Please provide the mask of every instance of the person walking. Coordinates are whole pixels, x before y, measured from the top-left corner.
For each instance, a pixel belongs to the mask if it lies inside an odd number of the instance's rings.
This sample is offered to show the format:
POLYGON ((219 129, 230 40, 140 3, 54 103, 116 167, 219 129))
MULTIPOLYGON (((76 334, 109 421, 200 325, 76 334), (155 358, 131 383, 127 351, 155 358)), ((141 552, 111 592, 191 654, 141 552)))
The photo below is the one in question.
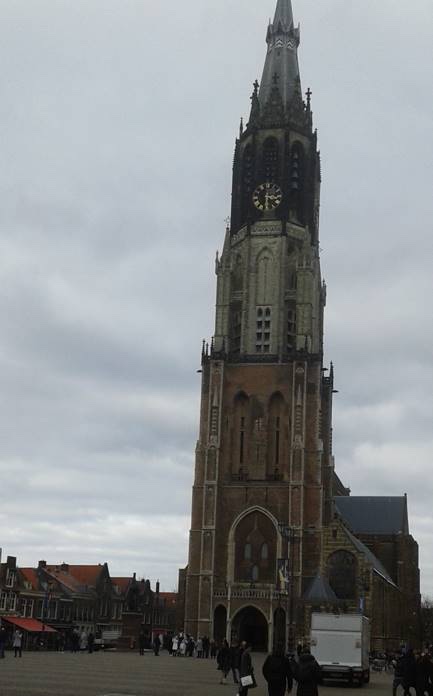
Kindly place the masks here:
POLYGON ((210 641, 208 637, 204 635, 203 640, 203 658, 207 659, 209 658, 210 646, 210 641))
POLYGON ((242 652, 240 664, 240 683, 239 696, 247 696, 250 687, 254 688, 256 686, 256 682, 254 674, 254 669, 251 656, 251 647, 245 640, 241 644, 241 650, 242 652))
POLYGON ((221 672, 220 684, 227 684, 227 676, 231 668, 231 657, 229 645, 226 639, 224 639, 222 646, 218 653, 217 658, 217 662, 218 668, 221 672))
POLYGON ((285 656, 283 644, 279 643, 275 648, 272 654, 267 657, 262 669, 263 674, 268 684, 268 692, 269 696, 284 696, 286 692, 290 693, 293 685, 293 677, 289 659, 285 656))
POLYGON ((401 652, 396 658, 394 662, 394 675, 392 689, 392 696, 397 696, 397 690, 400 685, 403 688, 404 696, 409 696, 409 692, 406 688, 405 681, 405 654, 401 652))
POLYGON ((203 641, 201 637, 199 636, 197 640, 196 647, 196 657, 200 659, 203 655, 203 641))
POLYGON ((230 647, 230 653, 231 667, 233 678, 234 684, 239 684, 240 674, 240 670, 241 652, 238 644, 235 640, 230 647))
POLYGON ((14 657, 16 658, 17 657, 21 658, 22 656, 22 646, 23 636, 22 632, 18 629, 14 632, 13 639, 14 657))
POLYGON ((92 631, 90 631, 90 632, 88 635, 88 653, 91 654, 94 652, 95 637, 92 631))
POLYGON ((3 625, 0 628, 0 659, 4 659, 5 657, 5 648, 7 636, 6 630, 3 625))
POLYGON ((291 668, 293 676, 297 682, 297 696, 318 696, 318 684, 320 680, 320 668, 313 655, 312 656, 308 649, 304 649, 299 658, 299 663, 292 659, 291 664, 291 668))
POLYGON ((160 644, 159 636, 157 635, 156 634, 153 640, 153 646, 154 654, 155 656, 159 656, 160 644))
POLYGON ((416 664, 416 696, 432 696, 432 676, 433 678, 432 669, 433 665, 432 665, 429 654, 423 653, 418 657, 416 664))
POLYGON ((146 643, 145 634, 143 630, 141 630, 139 634, 139 640, 138 638, 139 648, 139 654, 140 656, 144 656, 145 644, 146 643))
POLYGON ((88 642, 88 637, 87 633, 83 628, 83 630, 80 636, 80 652, 84 652, 87 650, 88 642))
POLYGON ((410 689, 412 688, 416 689, 417 677, 417 662, 412 648, 409 647, 406 651, 404 657, 403 665, 404 679, 403 683, 404 689, 404 696, 410 696, 411 692, 410 689))

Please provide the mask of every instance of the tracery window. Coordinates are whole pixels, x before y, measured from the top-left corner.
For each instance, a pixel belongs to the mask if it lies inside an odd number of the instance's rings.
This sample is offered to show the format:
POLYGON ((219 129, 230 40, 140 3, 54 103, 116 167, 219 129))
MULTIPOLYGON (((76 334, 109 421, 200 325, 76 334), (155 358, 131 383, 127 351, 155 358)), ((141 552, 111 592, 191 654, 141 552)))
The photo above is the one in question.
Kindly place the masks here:
POLYGON ((247 218, 249 209, 251 202, 251 197, 253 192, 254 164, 253 152, 252 148, 249 144, 245 149, 242 162, 242 218, 243 222, 247 218))
POLYGON ((331 555, 328 559, 328 568, 329 582, 332 588, 339 599, 356 599, 356 594, 357 564, 355 556, 350 552, 343 550, 339 550, 331 555))
POLYGON ((265 142, 263 148, 263 177, 266 182, 277 182, 279 177, 279 162, 278 143, 275 138, 268 138, 265 142))

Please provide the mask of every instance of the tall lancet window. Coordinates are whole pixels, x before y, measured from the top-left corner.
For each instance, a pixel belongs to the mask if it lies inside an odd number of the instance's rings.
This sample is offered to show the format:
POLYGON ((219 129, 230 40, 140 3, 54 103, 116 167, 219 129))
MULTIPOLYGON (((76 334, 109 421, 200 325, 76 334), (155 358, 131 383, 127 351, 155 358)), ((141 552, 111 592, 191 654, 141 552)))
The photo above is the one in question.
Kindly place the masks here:
POLYGON ((250 144, 245 149, 242 161, 242 222, 247 219, 251 203, 251 199, 253 191, 254 173, 254 163, 253 150, 250 144))
POLYGON ((283 397, 278 391, 272 397, 269 404, 269 426, 268 449, 268 475, 271 477, 279 477, 285 465, 284 419, 285 411, 285 402, 283 397))
POLYGON ((248 412, 249 402, 248 397, 243 393, 241 393, 235 398, 234 407, 233 451, 233 473, 237 475, 245 474, 245 467, 248 467, 248 433, 249 425, 248 412))
POLYGON ((287 351, 289 352, 296 348, 296 331, 297 333, 296 324, 296 302, 289 302, 287 305, 287 351))
POLYGON ((278 182, 279 178, 279 152, 278 143, 275 138, 268 138, 265 142, 263 148, 263 157, 262 161, 263 179, 268 182, 278 182))
POLYGON ((291 152, 290 169, 290 180, 291 208, 292 216, 299 221, 302 222, 303 216, 303 199, 304 177, 304 151, 303 146, 299 143, 295 143, 292 148, 291 152))

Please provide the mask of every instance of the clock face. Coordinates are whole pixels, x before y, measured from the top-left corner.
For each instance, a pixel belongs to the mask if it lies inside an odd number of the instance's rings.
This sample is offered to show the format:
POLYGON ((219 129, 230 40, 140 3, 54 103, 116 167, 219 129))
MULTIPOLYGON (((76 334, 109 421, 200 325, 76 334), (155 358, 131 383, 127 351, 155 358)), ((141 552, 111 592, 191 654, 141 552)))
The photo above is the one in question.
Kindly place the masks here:
POLYGON ((283 196, 281 188, 277 184, 268 182, 259 185, 253 194, 253 202, 257 209, 264 211, 268 211, 276 209, 281 204, 283 196))

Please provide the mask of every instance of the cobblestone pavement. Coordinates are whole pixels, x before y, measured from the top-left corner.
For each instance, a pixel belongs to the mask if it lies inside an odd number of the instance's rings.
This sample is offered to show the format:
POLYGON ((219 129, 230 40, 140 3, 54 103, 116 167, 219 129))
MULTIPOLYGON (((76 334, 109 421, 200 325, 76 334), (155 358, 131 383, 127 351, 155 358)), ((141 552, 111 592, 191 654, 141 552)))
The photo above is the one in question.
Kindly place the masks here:
MULTIPOLYGON (((24 653, 21 660, 8 653, 5 660, 0 660, 0 696, 235 696, 237 691, 231 679, 227 685, 219 685, 219 674, 214 661, 183 658, 171 658, 166 653, 158 657, 148 654, 143 657, 129 653, 72 654, 68 653, 24 653)), ((362 693, 369 696, 385 696, 391 694, 391 679, 389 675, 374 674, 370 685, 362 690, 343 687, 321 687, 320 696, 358 696, 362 693)), ((250 691, 251 696, 266 696, 267 692, 261 672, 263 657, 259 655, 252 655, 260 688, 250 691)))

